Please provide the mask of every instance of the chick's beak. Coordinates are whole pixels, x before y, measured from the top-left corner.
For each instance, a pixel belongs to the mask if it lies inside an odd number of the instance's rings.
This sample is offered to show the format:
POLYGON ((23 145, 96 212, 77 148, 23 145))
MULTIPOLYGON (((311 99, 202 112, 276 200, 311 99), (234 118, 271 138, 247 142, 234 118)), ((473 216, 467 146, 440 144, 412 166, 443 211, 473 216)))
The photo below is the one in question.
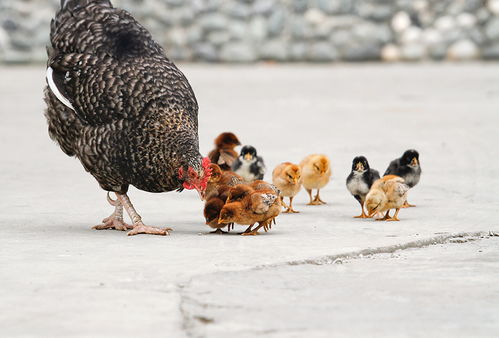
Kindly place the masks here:
POLYGON ((356 170, 359 171, 363 171, 364 169, 363 164, 359 162, 356 164, 356 170))
POLYGON ((417 158, 414 157, 411 162, 411 165, 418 165, 418 161, 417 158))
POLYGON ((218 224, 220 224, 224 223, 223 217, 222 219, 221 216, 218 220, 218 224))
POLYGON ((252 160, 252 158, 253 158, 251 154, 247 153, 249 154, 245 154, 244 157, 245 160, 252 160))

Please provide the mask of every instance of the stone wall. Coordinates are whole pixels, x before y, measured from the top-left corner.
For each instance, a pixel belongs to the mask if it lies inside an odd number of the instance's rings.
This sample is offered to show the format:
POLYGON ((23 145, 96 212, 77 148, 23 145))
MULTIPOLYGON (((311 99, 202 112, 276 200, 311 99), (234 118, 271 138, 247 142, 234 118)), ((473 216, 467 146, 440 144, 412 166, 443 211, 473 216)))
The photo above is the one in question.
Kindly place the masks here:
MULTIPOLYGON (((127 9, 152 32, 153 36, 165 47, 170 58, 175 60, 221 62, 253 62, 262 60, 314 62, 379 60, 394 61, 442 60, 499 59, 499 0, 113 0, 114 5, 127 9)), ((46 58, 45 54, 50 20, 59 5, 59 0, 0 0, 0 62, 43 62, 46 58)))

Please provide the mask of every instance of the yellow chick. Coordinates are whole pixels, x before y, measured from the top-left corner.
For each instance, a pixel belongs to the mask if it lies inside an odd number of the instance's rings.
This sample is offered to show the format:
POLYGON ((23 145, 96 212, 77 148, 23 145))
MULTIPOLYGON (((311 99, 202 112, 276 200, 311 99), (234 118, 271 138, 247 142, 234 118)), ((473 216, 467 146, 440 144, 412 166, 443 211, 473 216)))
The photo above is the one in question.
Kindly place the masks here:
POLYGON ((366 197, 365 204, 369 217, 373 217, 377 213, 382 213, 386 211, 385 217, 376 220, 399 221, 398 217, 399 209, 403 206, 407 199, 407 194, 409 187, 401 177, 393 175, 388 175, 375 181, 366 197), (391 218, 389 215, 390 209, 396 209, 395 213, 391 218))
POLYGON ((310 200, 309 205, 317 205, 326 204, 326 202, 322 201, 319 194, 320 190, 329 182, 331 176, 330 161, 327 156, 319 154, 314 154, 306 157, 300 164, 302 172, 302 184, 309 194, 310 200), (313 199, 312 197, 312 189, 317 189, 317 194, 313 199))
POLYGON ((273 184, 280 190, 281 194, 281 202, 284 207, 287 208, 283 213, 299 213, 299 211, 294 210, 292 206, 293 198, 297 195, 301 188, 301 169, 299 166, 289 162, 285 162, 278 165, 273 171, 272 176, 273 184), (289 197, 289 205, 287 206, 284 202, 284 197, 289 197))

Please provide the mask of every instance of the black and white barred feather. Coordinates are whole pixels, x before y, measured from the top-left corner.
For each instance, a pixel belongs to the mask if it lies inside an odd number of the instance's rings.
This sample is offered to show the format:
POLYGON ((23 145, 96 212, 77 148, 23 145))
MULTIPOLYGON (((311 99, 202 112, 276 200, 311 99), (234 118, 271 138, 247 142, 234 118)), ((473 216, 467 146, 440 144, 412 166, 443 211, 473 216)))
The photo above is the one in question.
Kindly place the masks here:
POLYGON ((60 10, 52 21, 50 35, 51 45, 48 49, 47 80, 48 86, 45 91, 46 113, 50 135, 67 155, 77 157, 87 171, 95 177, 103 189, 124 193, 131 184, 142 190, 153 192, 169 191, 183 188, 177 172, 180 167, 200 169, 201 163, 198 141, 198 105, 192 89, 186 78, 166 56, 162 48, 152 38, 148 31, 127 12, 113 7, 109 0, 62 0, 60 10))

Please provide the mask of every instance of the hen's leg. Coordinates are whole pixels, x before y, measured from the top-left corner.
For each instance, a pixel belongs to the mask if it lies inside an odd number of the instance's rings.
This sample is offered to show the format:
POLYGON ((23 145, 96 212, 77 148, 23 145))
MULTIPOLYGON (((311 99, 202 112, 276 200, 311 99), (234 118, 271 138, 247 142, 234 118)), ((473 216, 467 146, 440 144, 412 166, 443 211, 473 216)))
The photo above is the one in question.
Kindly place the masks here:
POLYGON ((108 191, 107 195, 107 199, 110 204, 115 207, 115 211, 107 218, 103 219, 102 224, 94 226, 93 229, 98 230, 113 229, 123 231, 133 229, 133 226, 125 223, 123 219, 123 207, 119 200, 114 200, 110 197, 110 193, 108 191))
POLYGON ((170 228, 162 228, 164 229, 153 227, 147 226, 142 222, 141 217, 136 211, 127 195, 123 194, 116 193, 118 199, 129 215, 133 222, 133 229, 127 233, 130 236, 140 234, 167 235, 169 235, 169 231, 173 230, 170 228))

